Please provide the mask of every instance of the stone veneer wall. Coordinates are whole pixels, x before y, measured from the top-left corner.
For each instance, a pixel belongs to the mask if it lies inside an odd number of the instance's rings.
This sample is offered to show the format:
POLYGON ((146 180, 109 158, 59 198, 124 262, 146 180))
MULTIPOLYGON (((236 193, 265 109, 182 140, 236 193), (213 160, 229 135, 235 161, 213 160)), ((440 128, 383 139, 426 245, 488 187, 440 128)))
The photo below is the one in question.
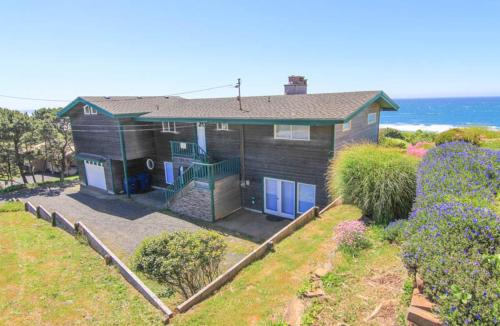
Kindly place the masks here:
POLYGON ((190 217, 201 219, 207 221, 212 221, 211 198, 211 193, 210 189, 201 186, 196 182, 192 182, 174 196, 170 201, 167 206, 173 212, 190 217))

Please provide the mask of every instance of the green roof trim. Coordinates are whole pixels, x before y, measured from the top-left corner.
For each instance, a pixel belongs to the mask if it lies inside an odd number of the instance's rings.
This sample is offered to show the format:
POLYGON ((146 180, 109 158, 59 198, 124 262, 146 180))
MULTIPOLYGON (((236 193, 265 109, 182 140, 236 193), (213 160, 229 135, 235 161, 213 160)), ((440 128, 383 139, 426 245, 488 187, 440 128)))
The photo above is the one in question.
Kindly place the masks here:
POLYGON ((105 157, 93 154, 80 153, 76 155, 75 154, 75 159, 81 161, 87 160, 88 161, 103 163, 104 162, 107 160, 105 157))
POLYGON ((391 99, 382 91, 375 96, 370 100, 342 121, 343 123, 349 121, 358 114, 363 111, 367 109, 376 102, 379 101, 385 102, 385 105, 381 106, 381 110, 384 111, 396 111, 399 109, 399 105, 397 104, 391 99))
POLYGON ((80 97, 78 97, 57 113, 58 118, 59 117, 64 117, 69 111, 73 109, 79 104, 83 104, 87 105, 91 107, 97 111, 109 117, 115 117, 111 113, 100 107, 92 103, 87 101, 80 97))
POLYGON ((125 118, 134 118, 149 112, 134 113, 126 114, 113 114, 110 112, 99 106, 80 97, 78 97, 65 107, 58 112, 57 115, 59 117, 63 117, 70 111, 76 107, 76 105, 80 104, 84 104, 89 106, 93 108, 97 111, 107 116, 108 117, 116 119, 125 118))

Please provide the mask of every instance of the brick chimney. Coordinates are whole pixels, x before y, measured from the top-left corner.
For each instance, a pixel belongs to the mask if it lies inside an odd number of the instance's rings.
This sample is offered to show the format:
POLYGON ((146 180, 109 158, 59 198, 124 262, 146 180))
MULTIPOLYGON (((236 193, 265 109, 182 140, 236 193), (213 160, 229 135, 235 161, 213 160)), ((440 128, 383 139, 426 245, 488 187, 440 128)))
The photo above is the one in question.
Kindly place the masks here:
POLYGON ((289 83, 284 85, 284 87, 285 95, 306 94, 307 94, 307 79, 304 78, 304 76, 297 76, 293 75, 288 77, 289 83))

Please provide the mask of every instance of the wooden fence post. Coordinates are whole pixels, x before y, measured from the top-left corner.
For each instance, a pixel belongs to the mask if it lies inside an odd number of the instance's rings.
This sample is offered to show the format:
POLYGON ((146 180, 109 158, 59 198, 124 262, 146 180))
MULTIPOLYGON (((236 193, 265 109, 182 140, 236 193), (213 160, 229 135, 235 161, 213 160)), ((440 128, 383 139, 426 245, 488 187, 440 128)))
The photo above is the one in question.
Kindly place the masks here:
POLYGON ((40 207, 41 206, 37 206, 36 209, 36 216, 37 218, 41 218, 40 207))
POLYGON ((28 202, 26 202, 25 201, 24 206, 25 211, 28 211, 28 202))

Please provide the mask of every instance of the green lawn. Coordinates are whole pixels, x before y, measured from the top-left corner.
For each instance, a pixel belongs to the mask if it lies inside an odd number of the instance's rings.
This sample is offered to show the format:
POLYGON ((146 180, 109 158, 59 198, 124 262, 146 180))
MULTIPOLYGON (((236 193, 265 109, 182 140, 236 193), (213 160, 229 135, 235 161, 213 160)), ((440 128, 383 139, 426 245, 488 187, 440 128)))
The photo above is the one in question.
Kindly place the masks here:
POLYGON ((49 223, 39 220, 24 212, 0 212, 0 325, 161 325, 162 315, 132 288, 128 285, 114 268, 105 265, 103 259, 88 246, 77 241, 60 229, 51 227, 49 223))
POLYGON ((330 210, 320 218, 313 221, 276 246, 276 252, 270 254, 246 268, 231 282, 222 288, 217 294, 196 306, 189 312, 177 316, 171 321, 175 325, 266 325, 274 321, 279 321, 288 302, 294 297, 304 281, 316 265, 323 263, 327 260, 334 246, 332 239, 332 228, 341 221, 358 219, 362 213, 354 207, 345 205, 330 210))
POLYGON ((78 180, 79 176, 77 175, 75 176, 71 176, 65 177, 63 183, 59 180, 55 180, 35 183, 21 184, 17 184, 12 186, 8 186, 2 189, 0 189, 0 194, 8 193, 25 189, 33 189, 46 186, 53 186, 55 187, 70 183, 78 180))

